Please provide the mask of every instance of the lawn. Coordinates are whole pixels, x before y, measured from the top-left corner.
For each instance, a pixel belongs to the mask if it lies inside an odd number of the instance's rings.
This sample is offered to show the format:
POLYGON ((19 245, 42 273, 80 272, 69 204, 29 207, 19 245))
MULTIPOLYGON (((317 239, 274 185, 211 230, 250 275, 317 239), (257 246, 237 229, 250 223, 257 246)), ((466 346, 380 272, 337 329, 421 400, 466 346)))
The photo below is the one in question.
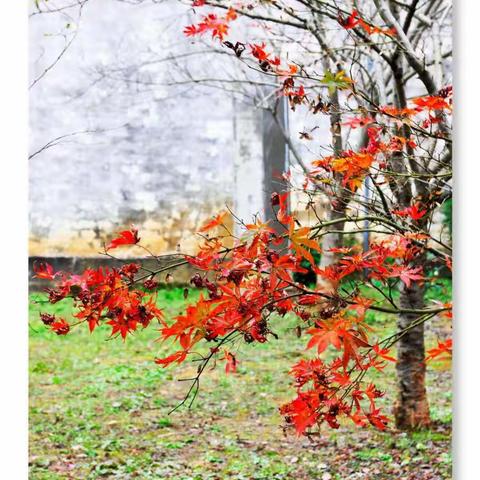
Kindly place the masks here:
MULTIPOLYGON (((168 347, 157 342, 158 332, 153 328, 140 332, 126 341, 108 340, 109 329, 100 327, 91 336, 85 328, 78 328, 65 337, 58 337, 47 330, 38 319, 39 306, 31 301, 46 298, 39 293, 31 294, 30 323, 30 478, 36 480, 71 479, 176 479, 180 480, 233 479, 316 479, 320 480, 349 479, 451 479, 451 375, 448 366, 436 364, 429 367, 428 384, 433 425, 430 430, 408 434, 391 430, 382 433, 369 429, 362 430, 346 425, 337 430, 324 429, 319 436, 302 439, 285 430, 277 407, 295 395, 286 372, 305 352, 305 338, 296 338, 293 318, 278 319, 276 330, 280 339, 258 346, 243 344, 238 348, 239 368, 235 375, 226 375, 222 367, 205 373, 197 400, 191 409, 181 409, 170 415, 169 411, 182 400, 188 386, 177 379, 191 376, 196 367, 188 364, 164 370, 153 363, 153 357, 166 353, 168 347)), ((181 311, 185 304, 182 288, 159 291, 159 304, 171 315, 181 311)), ((438 335, 443 338, 446 328, 442 319, 435 319, 427 330, 427 341, 432 345, 438 335)), ((368 317, 372 325, 393 332, 395 318, 377 314, 368 317)), ((375 380, 390 393, 395 389, 394 368, 390 367, 375 380)), ((70 305, 59 303, 48 309, 69 318, 70 305)), ((440 297, 446 287, 442 283, 429 293, 431 297, 440 297)))

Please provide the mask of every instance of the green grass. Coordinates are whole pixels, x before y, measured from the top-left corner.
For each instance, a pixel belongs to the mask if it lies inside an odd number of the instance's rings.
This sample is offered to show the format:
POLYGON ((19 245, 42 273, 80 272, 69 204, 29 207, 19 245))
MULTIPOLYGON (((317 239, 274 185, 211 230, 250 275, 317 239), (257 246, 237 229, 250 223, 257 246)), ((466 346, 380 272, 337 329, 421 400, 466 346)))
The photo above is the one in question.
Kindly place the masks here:
MULTIPOLYGON (((380 433, 371 429, 359 430, 347 425, 336 431, 326 430, 312 440, 284 434, 278 407, 294 395, 287 373, 292 364, 305 354, 305 338, 297 338, 293 331, 294 319, 278 319, 275 329, 280 338, 258 346, 241 345, 238 352, 239 364, 238 374, 227 376, 221 367, 205 373, 197 400, 191 409, 182 409, 171 415, 167 413, 182 400, 188 384, 176 380, 193 375, 195 365, 187 364, 163 370, 153 363, 153 357, 171 352, 171 347, 157 343, 158 333, 154 327, 139 332, 125 341, 108 339, 109 328, 101 327, 90 336, 86 328, 79 328, 63 338, 49 332, 37 318, 41 305, 31 303, 30 322, 30 478, 38 480, 69 479, 237 479, 333 479, 450 478, 450 443, 451 395, 450 372, 444 369, 429 369, 428 385, 435 428, 409 435, 394 431, 380 433)), ((180 312, 185 305, 182 288, 159 291, 159 303, 170 316, 180 312)), ((378 374, 374 380, 391 393, 395 387, 394 368, 378 374)), ((393 317, 378 314, 369 321, 387 331, 394 331, 393 317)), ((48 311, 69 317, 71 307, 62 303, 47 307, 48 311)), ((436 320, 428 330, 428 342, 433 342, 443 324, 436 320)), ((40 294, 32 294, 31 300, 46 298, 40 294)), ((195 299, 198 292, 192 291, 188 300, 195 299)))

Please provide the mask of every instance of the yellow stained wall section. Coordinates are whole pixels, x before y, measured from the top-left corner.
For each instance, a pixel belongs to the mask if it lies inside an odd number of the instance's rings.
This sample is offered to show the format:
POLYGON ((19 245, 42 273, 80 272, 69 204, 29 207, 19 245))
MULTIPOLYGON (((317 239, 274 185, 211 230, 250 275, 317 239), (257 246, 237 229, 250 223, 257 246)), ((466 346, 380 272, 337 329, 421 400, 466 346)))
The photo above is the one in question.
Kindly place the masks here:
MULTIPOLYGON (((99 257, 103 251, 103 245, 107 243, 121 231, 130 228, 130 223, 113 228, 103 229, 96 226, 79 230, 73 226, 44 237, 31 235, 29 241, 29 256, 51 257, 58 256, 77 257, 99 257)), ((184 217, 178 220, 167 220, 161 221, 149 219, 142 223, 134 225, 138 230, 141 239, 140 244, 155 254, 178 253, 194 254, 203 238, 196 234, 203 222, 196 224, 186 221, 184 217)), ((116 249, 114 253, 118 258, 144 257, 149 255, 145 250, 138 246, 126 246, 116 249)), ((233 219, 229 213, 225 218, 224 222, 229 231, 233 231, 233 219)), ((222 234, 222 227, 217 227, 217 233, 222 234)), ((231 243, 225 242, 228 247, 231 243)), ((207 216, 202 220, 208 220, 207 216)))

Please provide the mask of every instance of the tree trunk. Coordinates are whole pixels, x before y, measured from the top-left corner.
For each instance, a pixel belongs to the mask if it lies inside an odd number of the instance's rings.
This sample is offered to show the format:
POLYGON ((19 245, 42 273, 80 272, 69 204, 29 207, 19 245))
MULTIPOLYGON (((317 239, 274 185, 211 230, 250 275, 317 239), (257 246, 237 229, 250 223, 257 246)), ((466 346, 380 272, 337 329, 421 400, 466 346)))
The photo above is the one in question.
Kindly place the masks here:
MULTIPOLYGON (((397 344, 398 350, 397 369, 398 391, 398 398, 394 408, 395 421, 397 428, 405 430, 417 429, 428 426, 430 422, 429 408, 425 384, 425 371, 424 323, 422 323, 403 334, 397 344)), ((424 285, 414 281, 408 289, 403 283, 400 292, 400 307, 408 309, 419 309, 424 307, 424 285)), ((400 314, 398 320, 398 330, 403 330, 407 328, 418 320, 418 314, 400 314)), ((426 258, 422 255, 417 264, 421 264, 426 258)))

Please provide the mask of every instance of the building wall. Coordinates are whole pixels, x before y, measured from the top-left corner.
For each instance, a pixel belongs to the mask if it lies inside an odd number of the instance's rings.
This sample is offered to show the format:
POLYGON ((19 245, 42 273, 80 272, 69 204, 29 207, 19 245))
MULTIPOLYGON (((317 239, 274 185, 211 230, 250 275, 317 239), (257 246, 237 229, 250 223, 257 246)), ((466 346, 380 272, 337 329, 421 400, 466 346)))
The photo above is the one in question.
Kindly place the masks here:
MULTIPOLYGON (((141 230, 142 243, 159 253, 175 251, 178 244, 183 251, 192 251, 196 243, 194 232, 203 221, 233 200, 233 143, 232 100, 213 88, 200 93, 190 85, 171 86, 171 68, 164 62, 149 64, 150 60, 190 48, 185 38, 185 45, 178 44, 182 27, 188 20, 175 2, 167 7, 147 2, 139 6, 111 0, 86 3, 78 23, 75 11, 69 11, 69 17, 62 14, 44 14, 30 17, 30 75, 33 82, 54 62, 64 46, 63 33, 70 39, 73 31, 77 34, 71 45, 59 61, 30 89, 30 152, 35 154, 30 161, 30 256, 95 256, 114 233, 133 224, 141 230), (65 135, 51 146, 42 149, 48 142, 65 135)), ((128 252, 124 255, 142 255, 142 251, 128 252)))

